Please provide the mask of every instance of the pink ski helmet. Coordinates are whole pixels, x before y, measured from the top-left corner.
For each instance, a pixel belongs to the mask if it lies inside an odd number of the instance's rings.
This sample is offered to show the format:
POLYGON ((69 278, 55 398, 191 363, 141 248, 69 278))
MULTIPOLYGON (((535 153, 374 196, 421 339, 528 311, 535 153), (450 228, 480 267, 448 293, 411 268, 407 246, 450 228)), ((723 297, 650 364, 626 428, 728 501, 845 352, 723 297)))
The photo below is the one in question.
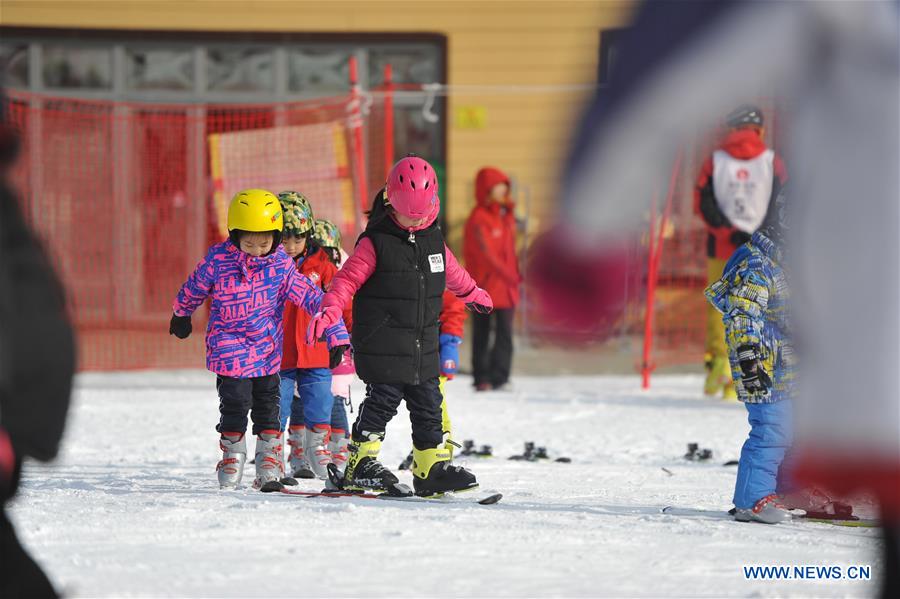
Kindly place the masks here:
POLYGON ((386 187, 387 198, 390 205, 399 213, 411 219, 419 219, 431 216, 435 211, 438 201, 438 185, 437 176, 432 166, 422 158, 410 155, 397 162, 392 168, 388 176, 386 187))

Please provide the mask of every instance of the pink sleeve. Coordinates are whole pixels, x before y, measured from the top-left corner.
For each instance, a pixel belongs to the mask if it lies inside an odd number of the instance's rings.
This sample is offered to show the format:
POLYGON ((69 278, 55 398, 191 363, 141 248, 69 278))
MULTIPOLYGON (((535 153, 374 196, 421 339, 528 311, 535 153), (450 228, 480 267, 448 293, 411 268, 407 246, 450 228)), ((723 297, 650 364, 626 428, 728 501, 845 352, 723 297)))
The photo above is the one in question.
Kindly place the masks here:
POLYGON ((471 292, 477 285, 474 280, 469 274, 458 262, 456 258, 449 248, 445 244, 446 266, 446 287, 458 297, 464 296, 471 292))
POLYGON ((370 239, 364 237, 357 245, 354 254, 345 261, 331 282, 331 287, 322 300, 322 309, 333 307, 343 310, 349 303, 356 291, 365 283, 375 270, 377 260, 374 246, 370 239))

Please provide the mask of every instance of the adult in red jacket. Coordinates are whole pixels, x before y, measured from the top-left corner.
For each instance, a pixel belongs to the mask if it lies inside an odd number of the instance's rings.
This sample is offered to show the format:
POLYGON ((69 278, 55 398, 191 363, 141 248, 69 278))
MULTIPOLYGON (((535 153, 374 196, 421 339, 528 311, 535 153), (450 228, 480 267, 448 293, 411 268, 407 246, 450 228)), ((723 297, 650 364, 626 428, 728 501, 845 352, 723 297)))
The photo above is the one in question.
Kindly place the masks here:
POLYGON ((489 314, 473 314, 473 373, 476 390, 501 389, 509 380, 513 353, 512 328, 515 308, 519 301, 519 286, 521 279, 516 251, 516 225, 514 213, 514 203, 509 195, 510 185, 508 176, 497 168, 485 167, 476 174, 476 203, 466 223, 464 241, 464 256, 466 267, 479 286, 487 291, 494 300, 494 311, 489 314), (494 334, 493 347, 490 343, 492 330, 494 334))
MULTIPOLYGON (((762 110, 752 105, 741 105, 726 117, 728 132, 721 145, 703 164, 695 186, 694 208, 708 226, 707 261, 708 284, 712 284, 721 277, 724 266, 737 247, 747 242, 764 220, 770 204, 787 178, 782 159, 764 144, 764 123, 762 110)), ((707 372, 704 394, 715 395, 721 392, 726 399, 736 399, 725 343, 725 334, 720 314, 712 306, 707 306, 705 361, 707 372)))

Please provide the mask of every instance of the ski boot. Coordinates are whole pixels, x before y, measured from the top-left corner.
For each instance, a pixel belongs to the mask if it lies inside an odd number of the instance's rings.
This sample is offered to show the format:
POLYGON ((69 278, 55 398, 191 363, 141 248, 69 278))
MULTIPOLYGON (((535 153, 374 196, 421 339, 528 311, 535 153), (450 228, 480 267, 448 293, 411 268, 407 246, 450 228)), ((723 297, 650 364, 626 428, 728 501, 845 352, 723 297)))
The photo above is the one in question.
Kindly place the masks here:
POLYGON ((775 524, 790 520, 792 517, 791 513, 780 503, 777 495, 773 494, 760 499, 751 509, 736 508, 734 514, 734 520, 741 522, 758 522, 768 524, 775 524))
POLYGON ((245 437, 244 433, 228 432, 222 432, 220 439, 220 447, 223 453, 222 459, 217 465, 217 476, 221 489, 233 489, 240 483, 246 459, 246 448, 245 437))
POLYGON ((398 467, 398 470, 409 470, 412 464, 413 460, 413 451, 411 450, 407 456, 400 464, 398 467))
POLYGON ((328 480, 328 471, 327 467, 332 461, 331 453, 328 448, 330 436, 330 426, 326 425, 316 425, 313 429, 307 428, 305 433, 304 450, 304 454, 315 477, 324 480, 328 480))
POLYGON ((475 456, 480 457, 493 457, 492 446, 483 444, 479 450, 473 452, 475 456))
POLYGON ((310 467, 308 460, 306 459, 304 447, 305 426, 301 425, 293 426, 289 426, 289 434, 287 444, 291 449, 288 464, 293 477, 299 479, 312 479, 317 477, 310 467))
POLYGON ((349 439, 341 432, 336 438, 333 433, 330 441, 328 447, 332 457, 332 462, 341 474, 344 470, 349 457, 349 451, 348 447, 349 443, 349 439))
POLYGON ((467 456, 476 454, 475 444, 473 440, 464 440, 462 448, 459 455, 467 456))
POLYGON ((352 439, 348 447, 350 455, 342 479, 338 485, 342 489, 352 491, 371 491, 402 495, 411 494, 407 487, 399 483, 399 479, 379 462, 377 458, 385 433, 363 433, 367 440, 352 439))
POLYGON ((412 466, 414 492, 420 496, 428 496, 439 495, 446 492, 464 491, 475 488, 479 485, 473 473, 459 466, 452 465, 450 461, 450 452, 444 448, 434 448, 422 450, 413 448, 414 458, 412 466))
POLYGON ((256 476, 253 487, 263 492, 271 492, 283 490, 285 484, 280 481, 284 478, 282 458, 283 447, 281 439, 281 431, 269 429, 260 432, 257 438, 255 457, 256 476))

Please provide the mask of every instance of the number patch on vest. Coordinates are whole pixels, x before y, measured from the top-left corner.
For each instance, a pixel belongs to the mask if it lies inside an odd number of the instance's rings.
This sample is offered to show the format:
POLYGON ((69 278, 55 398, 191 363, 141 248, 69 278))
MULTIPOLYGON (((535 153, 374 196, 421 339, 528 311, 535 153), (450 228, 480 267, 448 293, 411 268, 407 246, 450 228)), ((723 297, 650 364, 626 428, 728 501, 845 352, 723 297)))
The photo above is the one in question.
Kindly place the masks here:
POLYGON ((432 273, 437 273, 444 272, 445 268, 444 265, 443 256, 440 254, 433 254, 428 256, 429 261, 430 265, 430 269, 432 273))

